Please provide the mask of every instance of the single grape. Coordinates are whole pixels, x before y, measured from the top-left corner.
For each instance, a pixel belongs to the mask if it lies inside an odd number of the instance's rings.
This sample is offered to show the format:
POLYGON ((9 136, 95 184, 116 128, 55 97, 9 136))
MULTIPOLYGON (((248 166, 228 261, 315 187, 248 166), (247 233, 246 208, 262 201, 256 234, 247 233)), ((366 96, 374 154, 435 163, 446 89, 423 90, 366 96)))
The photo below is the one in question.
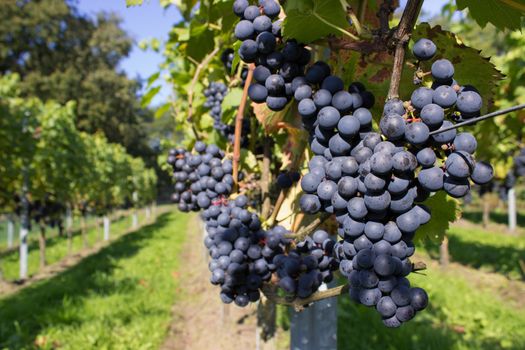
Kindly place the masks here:
POLYGON ((492 180, 493 176, 493 169, 491 165, 489 163, 481 161, 477 161, 472 172, 471 177, 472 181, 477 184, 480 185, 484 185, 488 183, 492 180))
POLYGON ((430 40, 425 38, 418 40, 414 45, 412 51, 415 57, 419 59, 420 60, 428 60, 432 58, 435 54, 437 49, 436 45, 430 40))
POLYGON ((394 114, 390 114, 383 117, 380 122, 380 127, 381 131, 388 139, 393 140, 398 140, 402 138, 405 132, 405 120, 399 115, 394 114))
POLYGON ((453 79, 454 73, 454 67, 450 61, 446 59, 439 59, 432 64, 431 71, 433 79, 438 82, 445 83, 453 79))
POLYGON ((472 91, 464 91, 459 94, 457 100, 456 106, 459 112, 466 117, 476 116, 480 112, 482 105, 482 99, 480 95, 476 92, 472 91))
POLYGON ((251 22, 247 20, 241 20, 241 21, 237 23, 236 28, 235 26, 234 34, 236 38, 243 41, 245 40, 253 37, 255 30, 252 22, 251 22))
POLYGON ((425 106, 431 104, 432 100, 433 90, 425 87, 421 87, 413 91, 411 98, 411 102, 412 106, 418 110, 422 110, 425 106))
POLYGON ((270 31, 272 27, 272 22, 270 18, 268 16, 262 15, 263 16, 259 16, 253 20, 253 27, 257 33, 267 32, 270 31))
POLYGON ((469 153, 472 154, 474 153, 477 147, 477 142, 473 135, 469 133, 463 132, 465 133, 461 133, 457 134, 455 138, 453 143, 454 147, 455 150, 460 151, 464 151, 469 153))
POLYGON ((248 93, 249 96, 252 101, 257 103, 261 103, 265 102, 268 96, 268 90, 263 85, 256 83, 249 86, 248 93))
POLYGON ((427 125, 430 130, 434 130, 438 128, 442 125, 444 118, 444 112, 443 108, 436 104, 432 103, 423 107, 420 114, 422 121, 427 125))
POLYGON ((448 108, 454 106, 457 100, 457 94, 455 90, 451 86, 445 85, 441 85, 434 90, 432 94, 432 99, 433 103, 438 105, 443 108, 448 108))

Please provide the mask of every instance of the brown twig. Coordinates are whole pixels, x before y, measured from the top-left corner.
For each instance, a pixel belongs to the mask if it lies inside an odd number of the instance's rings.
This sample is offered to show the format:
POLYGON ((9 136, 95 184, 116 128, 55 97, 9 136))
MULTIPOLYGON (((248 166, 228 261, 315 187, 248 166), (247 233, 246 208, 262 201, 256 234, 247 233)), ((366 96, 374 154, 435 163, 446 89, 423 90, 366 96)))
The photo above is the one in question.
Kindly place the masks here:
POLYGON ((281 208, 286 198, 289 191, 289 189, 282 189, 280 192, 276 202, 273 210, 271 216, 268 221, 268 226, 271 227, 273 226, 275 222, 281 208))
POLYGON ((286 235, 286 238, 291 238, 297 241, 300 241, 310 234, 320 225, 331 216, 331 214, 325 213, 324 213, 309 224, 297 232, 293 234, 286 235))
MULTIPOLYGON (((192 80, 188 89, 188 119, 187 117, 188 122, 192 122, 193 112, 193 104, 195 89, 195 87, 200 77, 201 72, 209 63, 218 52, 220 49, 220 47, 216 47, 214 50, 204 57, 204 58, 197 66, 194 73, 192 80)), ((192 62, 196 62, 193 59, 192 62)))
POLYGON ((393 39, 395 43, 395 50, 394 61, 390 84, 387 100, 393 99, 399 97, 399 87, 403 68, 406 46, 410 38, 411 33, 419 14, 423 1, 424 0, 408 0, 407 4, 404 10, 400 21, 394 34, 393 39))
POLYGON ((238 182, 239 164, 241 152, 242 123, 246 106, 248 95, 248 89, 251 83, 253 76, 254 64, 250 64, 248 68, 248 72, 244 87, 242 96, 236 118, 235 123, 234 145, 233 166, 234 191, 237 191, 238 187, 238 182))
POLYGON ((270 211, 271 201, 269 194, 269 189, 271 178, 271 168, 270 170, 271 162, 271 138, 265 135, 263 142, 264 151, 263 158, 261 180, 261 186, 262 206, 261 217, 265 218, 269 216, 270 211))
POLYGON ((293 232, 297 231, 301 223, 305 216, 305 213, 303 212, 299 212, 301 213, 297 213, 294 219, 292 226, 292 232, 293 232))
POLYGON ((379 18, 380 26, 380 35, 384 36, 385 34, 386 36, 390 29, 389 26, 389 19, 395 8, 393 0, 384 0, 380 6, 379 10, 377 13, 377 17, 379 18))

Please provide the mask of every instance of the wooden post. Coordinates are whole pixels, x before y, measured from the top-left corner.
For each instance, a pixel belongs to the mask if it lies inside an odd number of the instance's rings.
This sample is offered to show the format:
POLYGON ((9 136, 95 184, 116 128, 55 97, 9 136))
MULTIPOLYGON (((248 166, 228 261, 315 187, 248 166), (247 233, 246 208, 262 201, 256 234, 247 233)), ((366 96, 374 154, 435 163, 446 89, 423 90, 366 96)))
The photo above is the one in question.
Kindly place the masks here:
POLYGON ((12 248, 13 244, 14 232, 15 227, 14 222, 12 216, 8 216, 7 227, 7 246, 8 248, 12 248))
POLYGON ((103 218, 104 234, 104 240, 107 241, 109 240, 110 236, 110 221, 108 216, 106 214, 103 218))
POLYGON ((138 217, 137 210, 135 209, 133 209, 132 218, 132 228, 135 229, 138 227, 138 217))
POLYGON ((508 228, 511 233, 514 233, 516 230, 517 221, 516 204, 516 200, 515 189, 511 187, 508 191, 508 228))

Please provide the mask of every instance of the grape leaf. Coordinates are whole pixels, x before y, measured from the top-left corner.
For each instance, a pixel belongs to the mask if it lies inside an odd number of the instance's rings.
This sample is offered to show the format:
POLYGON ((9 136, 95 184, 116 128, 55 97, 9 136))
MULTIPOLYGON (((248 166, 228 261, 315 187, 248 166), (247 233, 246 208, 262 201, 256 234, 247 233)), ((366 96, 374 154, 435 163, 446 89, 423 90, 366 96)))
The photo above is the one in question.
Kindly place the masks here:
MULTIPOLYGON (((482 113, 485 113, 492 104, 496 87, 503 76, 490 61, 490 59, 482 56, 479 50, 464 45, 454 33, 444 30, 439 26, 432 27, 427 23, 422 23, 415 28, 412 39, 412 43, 422 38, 427 38, 432 40, 437 46, 437 51, 436 58, 445 58, 449 60, 453 63, 455 70, 454 79, 461 85, 469 84, 475 86, 478 90, 483 99, 483 104, 482 113)), ((433 61, 421 62, 421 68, 425 71, 429 71, 433 61)), ((413 89, 406 88, 402 90, 410 94, 413 89)), ((411 95, 406 95, 402 97, 408 98, 411 95)), ((413 58, 414 62, 417 59, 413 58)))
POLYGON ((232 88, 228 93, 224 99, 222 103, 222 106, 223 110, 227 110, 234 107, 238 107, 242 98, 243 90, 239 88, 232 88))
POLYGON ((149 105, 152 100, 158 93, 161 89, 161 86, 157 86, 152 88, 142 97, 141 104, 141 105, 143 108, 149 105))
POLYGON ((423 203, 431 210, 431 220, 417 231, 416 240, 428 239, 437 242, 441 242, 446 232, 449 228, 450 224, 459 218, 461 212, 458 200, 448 196, 444 191, 439 191, 423 203))
POLYGON ((301 42, 308 43, 324 37, 331 34, 336 35, 342 35, 341 30, 345 30, 349 25, 346 16, 346 10, 340 0, 293 0, 286 2, 285 7, 286 17, 283 24, 283 35, 287 38, 293 38, 301 42))
POLYGON ((521 0, 485 0, 481 1, 477 0, 457 0, 456 2, 458 9, 462 10, 468 8, 470 16, 482 27, 485 27, 489 22, 499 29, 505 30, 503 29, 517 30, 521 29, 521 20, 525 15, 525 1, 521 0))
POLYGON ((208 53, 213 50, 214 46, 214 35, 213 31, 209 29, 207 24, 192 23, 190 27, 190 38, 188 42, 187 50, 187 55, 200 62, 206 55, 208 53))
POLYGON ((142 5, 143 1, 144 0, 126 0, 126 5, 127 7, 138 6, 142 5))

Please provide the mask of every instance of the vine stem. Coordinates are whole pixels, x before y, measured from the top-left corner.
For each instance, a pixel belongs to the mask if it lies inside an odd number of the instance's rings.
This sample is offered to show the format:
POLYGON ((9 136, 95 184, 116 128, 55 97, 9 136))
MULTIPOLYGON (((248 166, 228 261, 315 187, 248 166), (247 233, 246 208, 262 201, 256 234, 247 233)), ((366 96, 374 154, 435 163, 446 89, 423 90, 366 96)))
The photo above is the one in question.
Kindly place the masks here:
POLYGON ((263 157, 261 179, 261 186, 262 206, 261 217, 265 218, 269 215, 271 203, 269 194, 269 190, 271 178, 271 168, 270 170, 271 162, 271 141, 269 137, 265 134, 263 141, 263 157))
POLYGON ((307 236, 309 235, 319 226, 331 216, 331 214, 325 213, 324 214, 318 217, 314 220, 308 225, 304 227, 296 233, 293 234, 289 234, 284 237, 288 238, 291 238, 297 241, 301 241, 302 240, 307 236))
POLYGON ((358 18, 352 8, 350 7, 348 11, 347 12, 350 18, 355 29, 359 36, 361 36, 363 33, 363 28, 358 18))
POLYGON ((248 90, 252 80, 254 68, 254 63, 248 65, 248 72, 244 87, 242 96, 239 108, 237 112, 235 123, 234 145, 233 164, 234 191, 235 193, 238 188, 238 184, 239 164, 241 152, 242 123, 246 106, 248 95, 248 90))
POLYGON ((397 28, 394 34, 395 48, 394 61, 390 84, 387 100, 393 99, 399 97, 399 87, 403 68, 406 46, 410 38, 411 33, 419 14, 423 1, 424 0, 408 0, 397 28))
POLYGON ((269 219, 268 223, 269 227, 273 227, 274 224, 281 208, 286 198, 289 191, 289 189, 284 189, 280 191, 280 192, 276 202, 271 216, 269 219))
MULTIPOLYGON (((193 104, 195 89, 195 87, 199 79, 200 75, 202 71, 210 62, 220 49, 220 47, 216 47, 214 50, 204 57, 204 59, 199 63, 198 63, 188 90, 188 115, 187 119, 191 124, 193 116, 193 104)), ((192 129, 195 134, 196 138, 198 138, 198 134, 192 122, 192 129)), ((195 63, 195 59, 191 59, 192 62, 195 63)))
POLYGON ((521 104, 515 106, 504 109, 499 110, 482 116, 470 119, 466 121, 452 125, 452 126, 436 130, 429 133, 430 136, 436 134, 444 132, 464 126, 470 125, 478 122, 483 120, 498 116, 522 109, 525 109, 525 104, 521 104))

